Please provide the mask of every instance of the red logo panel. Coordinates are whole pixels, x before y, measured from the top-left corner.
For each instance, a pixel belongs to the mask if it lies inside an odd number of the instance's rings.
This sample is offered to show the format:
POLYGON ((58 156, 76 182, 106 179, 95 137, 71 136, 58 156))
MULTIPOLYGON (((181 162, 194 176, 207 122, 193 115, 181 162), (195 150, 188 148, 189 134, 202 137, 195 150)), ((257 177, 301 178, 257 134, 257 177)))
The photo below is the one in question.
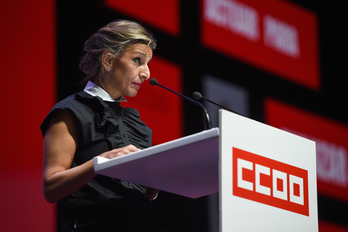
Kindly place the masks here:
POLYGON ((233 148, 233 195, 261 203, 307 216, 309 216, 308 189, 308 171, 297 167, 251 153, 237 148, 233 148))

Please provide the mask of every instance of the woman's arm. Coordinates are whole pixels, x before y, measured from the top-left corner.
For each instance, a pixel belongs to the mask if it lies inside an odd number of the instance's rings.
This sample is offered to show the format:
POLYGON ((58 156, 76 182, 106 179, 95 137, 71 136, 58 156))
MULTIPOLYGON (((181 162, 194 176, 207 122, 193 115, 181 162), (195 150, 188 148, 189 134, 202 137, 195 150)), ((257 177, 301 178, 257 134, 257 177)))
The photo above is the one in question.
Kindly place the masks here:
MULTIPOLYGON (((79 166, 70 169, 76 149, 78 145, 79 129, 80 129, 76 120, 72 115, 65 111, 61 110, 56 113, 52 119, 50 124, 44 136, 43 159, 43 194, 47 202, 52 203, 69 195, 79 189, 95 176, 94 168, 92 159, 79 166)), ((141 150, 131 145, 125 147, 109 151, 102 154, 100 156, 108 158, 112 158, 128 154, 132 152, 141 150)))
POLYGON ((96 175, 93 169, 93 159, 79 166, 70 169, 75 152, 77 147, 79 131, 78 124, 72 115, 65 111, 58 111, 54 116, 44 136, 43 157, 43 194, 47 202, 52 203, 64 197, 69 195, 80 188, 96 175))

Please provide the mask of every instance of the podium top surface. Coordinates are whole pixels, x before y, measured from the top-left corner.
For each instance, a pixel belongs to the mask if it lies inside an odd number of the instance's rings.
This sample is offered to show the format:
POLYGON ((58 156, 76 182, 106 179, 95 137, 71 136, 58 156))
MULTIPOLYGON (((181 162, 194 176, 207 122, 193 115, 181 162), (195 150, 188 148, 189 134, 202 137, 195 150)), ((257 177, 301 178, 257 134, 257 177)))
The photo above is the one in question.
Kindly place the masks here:
POLYGON ((140 184, 176 194, 192 198, 197 198, 218 192, 219 188, 218 172, 219 152, 219 128, 215 128, 208 130, 155 146, 124 156, 112 159, 108 159, 101 157, 94 157, 94 168, 96 173, 140 184))

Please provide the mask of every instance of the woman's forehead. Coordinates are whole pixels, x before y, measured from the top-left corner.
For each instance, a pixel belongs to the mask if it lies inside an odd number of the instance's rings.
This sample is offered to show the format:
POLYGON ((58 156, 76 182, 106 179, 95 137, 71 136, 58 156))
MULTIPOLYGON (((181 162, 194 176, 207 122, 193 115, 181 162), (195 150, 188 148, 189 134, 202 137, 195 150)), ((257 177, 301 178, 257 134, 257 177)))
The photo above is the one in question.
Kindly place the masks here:
POLYGON ((126 51, 127 52, 134 53, 138 53, 142 54, 151 59, 153 54, 153 53, 152 49, 148 46, 144 44, 138 43, 137 44, 133 44, 128 47, 126 51))

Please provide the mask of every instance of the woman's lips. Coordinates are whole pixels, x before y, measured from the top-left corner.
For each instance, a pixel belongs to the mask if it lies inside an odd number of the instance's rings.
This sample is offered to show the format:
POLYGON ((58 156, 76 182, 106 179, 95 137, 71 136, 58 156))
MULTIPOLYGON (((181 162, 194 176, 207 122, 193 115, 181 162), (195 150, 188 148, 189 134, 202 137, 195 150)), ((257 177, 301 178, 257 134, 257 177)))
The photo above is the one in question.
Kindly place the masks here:
POLYGON ((141 88, 142 84, 143 83, 133 82, 133 83, 139 90, 141 88))

